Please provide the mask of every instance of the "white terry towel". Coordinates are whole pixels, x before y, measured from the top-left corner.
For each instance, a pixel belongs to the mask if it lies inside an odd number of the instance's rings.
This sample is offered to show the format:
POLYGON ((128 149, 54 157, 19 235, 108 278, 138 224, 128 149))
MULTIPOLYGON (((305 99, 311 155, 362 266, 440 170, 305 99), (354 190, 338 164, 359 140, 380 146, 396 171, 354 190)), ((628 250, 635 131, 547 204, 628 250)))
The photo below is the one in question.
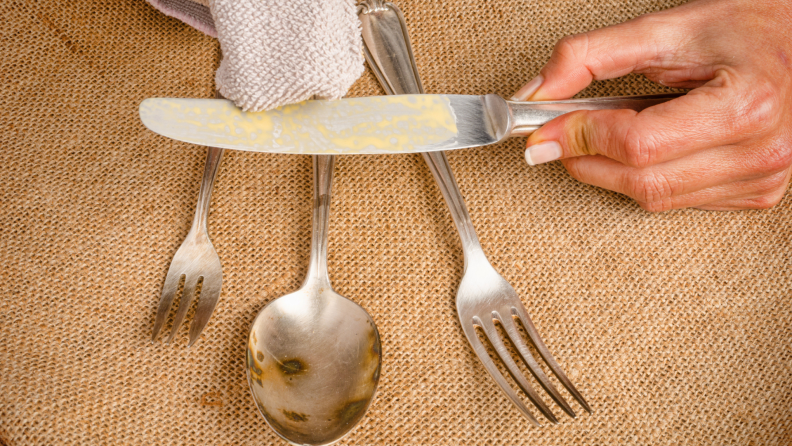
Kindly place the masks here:
POLYGON ((250 111, 259 111, 309 99, 314 96, 327 99, 340 99, 363 72, 362 41, 355 0, 146 0, 166 14, 177 18, 209 35, 217 37, 220 42, 223 57, 216 74, 216 87, 223 96, 235 102, 237 106, 250 111))

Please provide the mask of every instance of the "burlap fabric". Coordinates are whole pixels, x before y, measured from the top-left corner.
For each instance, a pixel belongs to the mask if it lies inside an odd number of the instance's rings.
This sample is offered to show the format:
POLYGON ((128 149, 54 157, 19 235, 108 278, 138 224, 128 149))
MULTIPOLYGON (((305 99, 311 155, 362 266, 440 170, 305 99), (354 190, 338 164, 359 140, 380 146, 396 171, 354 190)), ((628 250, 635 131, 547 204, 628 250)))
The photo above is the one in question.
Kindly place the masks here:
MULTIPOLYGON (((311 170, 310 158, 227 152, 217 180, 210 218, 210 233, 222 261, 225 279, 221 299, 201 340, 186 350, 186 326, 174 346, 150 342, 154 313, 169 262, 190 226, 206 149, 166 140, 144 129, 137 117, 137 104, 149 96, 211 97, 218 56, 216 41, 156 11, 143 0, 5 1, 0 6, 0 202, 0 284, 0 443, 11 445, 99 444, 246 445, 281 444, 256 411, 248 392, 244 368, 245 337, 256 312, 267 302, 300 286, 309 251, 311 170)), ((556 163, 529 169, 523 159, 523 141, 517 139, 498 146, 450 153, 450 160, 489 259, 518 292, 551 350, 596 411, 572 421, 553 406, 562 423, 535 429, 518 414, 474 357, 457 321, 454 300, 463 265, 458 237, 442 198, 420 156, 352 156, 338 160, 330 229, 330 274, 337 290, 367 308, 380 328, 384 353, 381 384, 366 419, 342 444, 468 445, 673 444, 787 445, 792 443, 791 198, 769 211, 718 213, 689 210, 650 215, 625 197, 576 182, 556 163)), ((401 1, 427 92, 510 94, 539 71, 558 38, 675 5, 677 0, 401 1)), ((594 85, 586 95, 650 93, 658 90, 640 78, 628 78, 594 85)), ((367 72, 350 93, 359 96, 382 93, 372 75, 367 72)))

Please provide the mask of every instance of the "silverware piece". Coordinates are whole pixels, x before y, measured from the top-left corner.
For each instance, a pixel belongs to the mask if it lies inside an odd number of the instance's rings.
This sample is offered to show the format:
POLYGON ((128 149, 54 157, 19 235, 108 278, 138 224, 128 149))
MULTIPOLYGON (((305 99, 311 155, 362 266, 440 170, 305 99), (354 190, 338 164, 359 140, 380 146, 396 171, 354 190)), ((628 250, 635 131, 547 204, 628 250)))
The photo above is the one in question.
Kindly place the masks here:
POLYGON ((555 117, 576 110, 621 109, 640 110, 681 96, 677 94, 605 98, 595 98, 540 102, 510 102, 493 94, 482 96, 448 95, 421 95, 415 94, 384 97, 351 98, 334 101, 307 101, 264 112, 250 113, 241 111, 229 101, 206 99, 186 99, 152 98, 144 100, 139 107, 141 120, 150 130, 167 137, 186 142, 230 149, 275 153, 308 154, 381 154, 412 153, 458 149, 488 145, 502 141, 509 137, 528 135, 555 117))
MULTIPOLYGON (((575 418, 575 413, 547 377, 529 350, 516 324, 521 323, 539 354, 561 383, 586 411, 592 413, 591 408, 566 376, 543 342, 513 287, 491 266, 484 253, 472 224, 469 214, 444 152, 421 153, 433 174, 446 201, 461 238, 464 258, 464 274, 458 290, 456 302, 460 321, 467 339, 485 368, 522 414, 536 425, 541 425, 511 387, 489 355, 477 332, 480 329, 513 379, 537 409, 551 422, 558 423, 557 419, 523 375, 507 349, 496 328, 496 324, 501 326, 526 366, 549 395, 566 413, 575 418)), ((424 93, 413 55, 403 15, 395 4, 376 0, 365 0, 359 7, 366 59, 385 90, 389 94, 405 94, 424 93)))
POLYGON ((300 290, 272 301, 261 310, 251 326, 247 348, 247 375, 251 394, 261 414, 269 425, 279 436, 294 444, 319 445, 333 443, 348 433, 362 419, 374 396, 379 381, 381 362, 381 342, 374 321, 362 307, 332 290, 327 269, 328 224, 335 156, 313 156, 314 189, 311 251, 308 271, 300 290))
MULTIPOLYGON (((222 283, 222 268, 220 260, 209 237, 207 229, 212 190, 224 151, 222 148, 208 147, 208 151, 193 222, 190 230, 173 258, 164 283, 152 333, 152 343, 156 340, 166 320, 182 279, 184 283, 179 305, 166 343, 170 343, 174 338, 189 309, 199 282, 201 282, 200 294, 193 321, 190 327, 188 347, 194 344, 207 324, 219 299, 222 283)), ((217 92, 215 97, 222 97, 217 92)))

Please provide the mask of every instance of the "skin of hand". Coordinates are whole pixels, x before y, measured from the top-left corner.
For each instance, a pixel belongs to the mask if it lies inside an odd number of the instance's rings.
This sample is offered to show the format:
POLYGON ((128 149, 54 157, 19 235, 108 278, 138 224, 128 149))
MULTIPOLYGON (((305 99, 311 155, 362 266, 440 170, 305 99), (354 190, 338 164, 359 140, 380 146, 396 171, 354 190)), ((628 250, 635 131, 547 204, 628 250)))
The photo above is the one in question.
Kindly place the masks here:
POLYGON ((517 92, 512 100, 533 101, 568 99, 596 80, 610 79, 637 72, 665 86, 692 89, 687 95, 639 112, 624 110, 575 111, 555 119, 528 137, 526 159, 532 165, 560 159, 570 175, 580 181, 628 195, 649 212, 691 207, 710 210, 764 209, 778 204, 786 192, 792 170, 792 0, 698 0, 666 11, 645 15, 617 25, 567 37, 557 43, 550 59, 538 76, 517 92))

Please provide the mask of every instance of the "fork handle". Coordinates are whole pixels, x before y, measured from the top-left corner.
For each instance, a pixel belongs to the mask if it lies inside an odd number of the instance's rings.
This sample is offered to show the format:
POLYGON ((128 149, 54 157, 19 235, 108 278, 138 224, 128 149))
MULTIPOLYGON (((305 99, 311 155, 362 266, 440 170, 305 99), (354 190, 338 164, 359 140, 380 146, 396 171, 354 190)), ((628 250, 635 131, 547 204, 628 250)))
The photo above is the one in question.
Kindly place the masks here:
MULTIPOLYGON (((215 179, 225 150, 220 148, 212 147, 207 147, 208 151, 203 175, 198 197, 195 214, 190 232, 194 234, 207 231, 208 223, 208 217, 211 200, 211 196, 215 179)), ((215 97, 221 99, 222 97, 219 92, 215 92, 215 97)))
MULTIPOLYGON (((364 45, 364 54, 372 70, 387 94, 424 94, 423 88, 412 51, 408 33, 403 15, 397 6, 389 2, 385 3, 380 0, 365 0, 359 7, 358 13, 362 24, 362 33, 364 45)), ((444 197, 461 238, 466 267, 474 253, 483 253, 463 198, 444 152, 421 153, 444 197)))
POLYGON ((208 149, 204 172, 199 193, 191 232, 196 231, 203 231, 207 229, 208 221, 208 217, 211 199, 211 195, 214 183, 224 151, 224 149, 213 147, 207 147, 208 149))

